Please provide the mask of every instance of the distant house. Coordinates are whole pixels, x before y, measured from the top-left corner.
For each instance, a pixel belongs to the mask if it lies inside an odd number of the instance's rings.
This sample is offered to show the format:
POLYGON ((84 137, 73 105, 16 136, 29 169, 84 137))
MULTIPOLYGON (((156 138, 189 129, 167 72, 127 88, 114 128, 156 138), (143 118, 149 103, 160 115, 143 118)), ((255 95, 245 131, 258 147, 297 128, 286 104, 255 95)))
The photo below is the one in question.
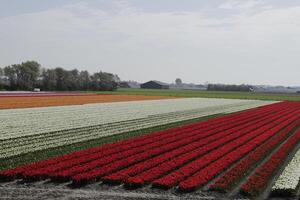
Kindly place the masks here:
POLYGON ((140 88, 140 83, 139 83, 135 81, 123 81, 119 82, 119 87, 122 88, 140 88))
POLYGON ((119 87, 122 88, 130 88, 130 86, 128 82, 124 81, 123 81, 119 83, 119 87))
POLYGON ((140 87, 144 89, 169 89, 169 85, 165 83, 158 81, 153 80, 142 84, 141 85, 140 87))
POLYGON ((277 93, 292 94, 299 93, 299 88, 297 87, 292 87, 276 86, 255 86, 254 90, 255 92, 272 93, 277 93))

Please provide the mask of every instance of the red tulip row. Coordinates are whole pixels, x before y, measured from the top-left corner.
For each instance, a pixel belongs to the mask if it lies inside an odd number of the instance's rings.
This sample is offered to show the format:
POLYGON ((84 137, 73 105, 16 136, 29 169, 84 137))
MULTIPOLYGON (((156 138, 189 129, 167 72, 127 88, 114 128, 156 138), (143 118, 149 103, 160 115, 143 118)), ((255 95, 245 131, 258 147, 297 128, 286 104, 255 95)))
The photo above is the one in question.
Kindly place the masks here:
MULTIPOLYGON (((210 135, 202 140, 192 142, 185 146, 173 150, 160 155, 151 159, 146 160, 130 167, 110 175, 103 178, 106 181, 112 182, 116 182, 125 181, 130 184, 138 184, 140 185, 151 181, 156 178, 160 176, 160 174, 157 170, 164 166, 169 166, 169 168, 175 167, 173 163, 173 166, 170 162, 175 163, 172 159, 187 154, 189 158, 195 157, 203 155, 207 152, 223 145, 227 142, 232 141, 244 135, 248 131, 244 131, 246 127, 252 126, 254 130, 257 126, 255 126, 259 123, 263 125, 271 122, 272 118, 270 120, 271 115, 269 112, 265 117, 255 120, 246 123, 227 130, 214 135, 210 135), (129 177, 133 177, 127 180, 125 180, 129 177), (156 166, 159 168, 152 168, 156 166), (132 176, 136 174, 138 176, 132 176), (165 163, 165 161, 169 161, 165 163), (145 171, 149 169, 149 171, 145 171), (138 175, 138 173, 142 173, 138 175)), ((179 160, 178 163, 182 165, 183 160, 179 160)), ((166 173, 165 171, 162 173, 166 173)))
MULTIPOLYGON (((284 128, 285 123, 283 123, 295 113, 292 113, 280 118, 275 120, 274 118, 266 125, 255 130, 250 132, 249 134, 246 134, 236 140, 223 145, 219 148, 214 150, 209 153, 204 155, 199 158, 188 163, 182 167, 154 181, 153 184, 156 186, 167 188, 174 186, 180 182, 183 181, 203 168, 212 162, 216 160, 221 158, 232 151, 239 147, 243 148, 243 145, 247 145, 247 143, 263 134, 274 126, 278 125, 279 123, 281 128, 284 128)), ((180 157, 182 158, 178 158, 178 160, 184 160, 185 164, 185 156, 180 157)), ((173 162, 171 161, 167 167, 168 169, 173 162)), ((159 170, 165 170, 161 165, 159 170)), ((191 155, 186 155, 187 158, 191 155)), ((245 128, 245 130, 249 129, 250 128, 245 128)), ((191 159, 186 159, 189 161, 191 159)), ((255 125, 256 126, 259 124, 255 125)))
POLYGON ((38 176, 55 176, 55 172, 67 169, 69 170, 71 167, 75 166, 75 167, 79 165, 84 168, 85 167, 90 168, 99 167, 110 163, 116 160, 122 159, 134 155, 141 153, 143 155, 146 151, 148 155, 152 155, 149 153, 155 151, 157 155, 158 154, 164 151, 167 151, 173 148, 190 143, 191 141, 202 138, 207 137, 208 134, 212 134, 212 131, 218 130, 218 128, 211 131, 208 131, 204 134, 196 134, 200 132, 194 131, 187 132, 185 131, 181 132, 181 134, 173 135, 172 137, 162 138, 160 140, 146 144, 143 146, 132 148, 126 151, 122 151, 108 156, 104 156, 102 152, 96 153, 82 157, 77 158, 71 160, 72 162, 67 161, 36 170, 33 172, 32 170, 26 171, 23 175, 27 177, 38 176), (93 166, 91 165, 91 161, 95 161, 93 166), (161 148, 162 145, 165 148, 161 148), (156 151, 153 150, 156 149, 156 151))
POLYGON ((277 171, 278 167, 279 166, 280 166, 284 163, 285 159, 288 155, 295 147, 299 142, 300 138, 300 130, 298 130, 295 134, 286 141, 264 164, 255 170, 254 174, 251 175, 247 181, 247 182, 242 185, 241 190, 242 193, 252 196, 259 194, 259 193, 262 189, 266 187, 271 176, 277 171))
POLYGON ((253 116, 257 118, 257 116, 261 113, 268 110, 272 110, 276 107, 285 107, 284 103, 278 103, 271 105, 265 106, 264 109, 258 108, 250 110, 252 111, 242 112, 237 114, 233 114, 225 117, 213 119, 207 121, 170 129, 163 131, 158 132, 148 135, 122 141, 93 148, 76 152, 62 156, 52 158, 48 160, 42 161, 28 165, 19 167, 12 170, 8 170, 2 173, 3 174, 8 177, 13 177, 28 171, 28 170, 39 169, 52 166, 58 163, 66 162, 71 163, 70 161, 76 159, 83 158, 83 160, 90 161, 86 157, 94 154, 100 157, 108 156, 112 154, 122 152, 135 147, 139 147, 149 143, 153 142, 178 135, 183 135, 184 132, 196 131, 203 132, 221 127, 227 123, 236 121, 238 119, 242 120, 246 120, 253 116))
MULTIPOLYGON (((250 141, 244 145, 236 149, 225 156, 210 164, 179 184, 179 189, 184 191, 187 190, 192 190, 198 187, 202 186, 206 184, 216 176, 236 162, 242 158, 250 152, 262 144, 275 135, 283 128, 295 120, 300 117, 300 114, 292 117, 288 120, 281 124, 272 128, 264 133, 258 137, 250 141)), ((294 123, 292 128, 296 127, 294 123)))
MULTIPOLYGON (((75 175, 70 178, 72 178, 74 182, 85 182, 89 180, 93 180, 98 179, 106 175, 108 175, 114 172, 116 172, 125 168, 143 161, 147 161, 147 160, 164 153, 172 150, 184 145, 177 145, 179 144, 183 144, 187 145, 194 141, 198 140, 199 135, 196 135, 192 138, 183 139, 180 141, 178 141, 174 143, 170 143, 166 145, 161 146, 158 148, 152 149, 148 151, 140 153, 135 154, 133 152, 132 156, 121 159, 104 166, 98 168, 94 166, 94 169, 78 174, 75 174, 75 175)), ((205 136, 206 137, 211 134, 208 131, 205 136)), ((100 160, 96 161, 94 162, 100 162, 98 161, 100 160)), ((270 120, 272 119, 267 119, 270 120)))
POLYGON ((288 136, 291 131, 300 124, 300 120, 297 120, 291 124, 285 129, 269 141, 263 145, 262 145, 252 152, 232 168, 216 180, 209 188, 212 190, 217 190, 225 192, 226 191, 232 188, 232 187, 236 181, 238 181, 249 172, 249 169, 258 162, 269 154, 272 149, 284 142, 284 141, 288 136))
MULTIPOLYGON (((169 145, 174 146, 174 147, 172 151, 167 151, 166 153, 177 151, 181 148, 186 149, 190 146, 194 145, 194 148, 200 145, 201 144, 206 144, 210 141, 215 141, 213 140, 219 139, 223 137, 231 131, 232 132, 237 128, 232 126, 237 126, 237 124, 243 123, 240 121, 236 121, 238 122, 233 122, 229 125, 224 125, 223 127, 214 129, 206 132, 202 134, 196 133, 198 132, 192 133, 192 132, 190 133, 194 136, 190 138, 186 138, 187 134, 183 135, 185 139, 181 141, 177 141, 181 144, 185 144, 180 146, 176 145, 176 143, 171 144, 169 145), (196 143, 193 141, 197 141, 196 143)), ((88 163, 88 167, 92 167, 99 166, 99 162, 101 162, 100 160, 96 160, 92 163, 88 163)), ((77 168, 73 170, 73 172, 72 169, 68 172, 72 171, 72 174, 73 174, 77 173, 81 171, 80 169, 84 168, 84 166, 80 166, 79 169, 77 168)), ((126 157, 123 151, 119 156, 123 158, 126 157)), ((150 151, 146 152, 149 156, 153 149, 154 150, 153 147, 150 151)), ((67 171, 66 172, 62 172, 66 175, 67 171)), ((256 119, 256 121, 260 120, 262 119, 256 119)), ((130 154, 133 155, 137 155, 135 154, 130 154)), ((159 149, 161 149, 160 146, 159 149)), ((145 160, 148 161, 150 160, 145 160)))
MULTIPOLYGON (((13 177, 17 175, 26 173, 27 177, 31 173, 38 175, 40 170, 47 172, 47 168, 50 169, 59 169, 61 168, 55 167, 58 163, 62 163, 60 165, 71 163, 74 163, 74 159, 80 162, 80 160, 87 162, 93 158, 109 156, 113 154, 120 153, 132 148, 142 146, 146 144, 150 144, 158 140, 160 141, 164 139, 175 137, 177 135, 183 135, 188 132, 197 130, 201 133, 209 130, 210 129, 216 129, 230 122, 234 122, 240 117, 241 121, 248 120, 252 117, 256 117, 260 115, 261 113, 274 110, 275 107, 281 108, 285 107, 285 103, 279 103, 263 107, 263 109, 253 109, 250 111, 245 112, 211 120, 204 122, 196 123, 182 127, 170 129, 165 131, 157 132, 149 135, 114 143, 93 148, 86 150, 80 151, 62 156, 39 162, 33 164, 20 167, 10 170, 3 172, 2 175, 9 177, 13 177)), ((44 172, 39 174, 45 174, 44 172)))
MULTIPOLYGON (((158 132, 143 136, 84 150, 4 171, 0 173, 0 177, 11 178, 18 176, 29 178, 45 177, 50 178, 71 179, 76 185, 95 180, 124 183, 130 185, 141 185, 150 183, 154 186, 168 188, 178 185, 180 190, 189 191, 207 184, 224 171, 230 169, 217 179, 211 188, 225 189, 230 187, 266 156, 277 146, 283 143, 285 139, 290 138, 281 148, 299 133, 289 136, 292 130, 300 124, 300 104, 295 102, 282 102, 222 117, 158 132)), ((265 179, 250 178, 251 184, 257 180, 261 182, 268 180, 269 175, 265 175, 265 179)), ((247 191, 243 188, 250 188, 249 184, 242 188, 245 193, 251 193, 252 189, 247 191)), ((276 170, 275 166, 268 167, 272 171, 276 170)), ((256 184, 260 187, 260 183, 256 184)))

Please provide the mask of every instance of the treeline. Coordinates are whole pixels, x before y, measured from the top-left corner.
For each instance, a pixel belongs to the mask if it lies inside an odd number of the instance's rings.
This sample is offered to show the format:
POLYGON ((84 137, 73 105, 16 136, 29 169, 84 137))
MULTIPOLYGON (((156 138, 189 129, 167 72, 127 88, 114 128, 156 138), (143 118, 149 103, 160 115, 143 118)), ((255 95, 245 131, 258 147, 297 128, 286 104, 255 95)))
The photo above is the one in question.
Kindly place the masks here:
POLYGON ((99 72, 91 74, 87 71, 80 71, 76 69, 70 70, 66 70, 62 68, 58 67, 53 69, 42 68, 38 62, 34 61, 28 61, 20 64, 16 64, 0 68, 0 89, 5 90, 32 90, 35 88, 39 88, 44 91, 66 91, 89 90, 99 90, 104 91, 109 90, 113 90, 117 89, 118 83, 120 80, 118 76, 114 74, 103 72, 99 72))
POLYGON ((233 85, 217 84, 208 84, 207 89, 207 90, 212 91, 243 91, 248 92, 253 91, 253 86, 249 85, 243 85, 245 84, 239 85, 233 85))

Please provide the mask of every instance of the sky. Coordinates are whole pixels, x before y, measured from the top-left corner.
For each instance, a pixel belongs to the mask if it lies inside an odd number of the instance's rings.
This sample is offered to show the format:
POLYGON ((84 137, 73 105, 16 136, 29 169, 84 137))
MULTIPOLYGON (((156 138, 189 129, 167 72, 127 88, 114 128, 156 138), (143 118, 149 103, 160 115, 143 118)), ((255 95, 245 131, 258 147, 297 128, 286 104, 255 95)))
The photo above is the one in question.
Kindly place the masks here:
POLYGON ((44 67, 50 68, 61 67, 68 69, 75 68, 92 72, 105 71, 117 74, 123 80, 135 80, 141 82, 152 80, 158 80, 170 83, 174 82, 176 78, 181 78, 183 82, 192 83, 261 84, 270 85, 300 86, 300 1, 296 0, 161 0, 24 0, 0 0, 0 67, 29 60, 36 60, 44 67))

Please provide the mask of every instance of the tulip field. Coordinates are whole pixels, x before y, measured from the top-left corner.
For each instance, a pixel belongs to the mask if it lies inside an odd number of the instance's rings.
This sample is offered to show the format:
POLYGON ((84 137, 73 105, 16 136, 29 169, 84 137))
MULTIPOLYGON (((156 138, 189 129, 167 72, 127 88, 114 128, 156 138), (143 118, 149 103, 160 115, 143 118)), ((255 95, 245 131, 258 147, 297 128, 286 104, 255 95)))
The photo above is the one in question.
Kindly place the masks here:
MULTIPOLYGON (((116 141, 44 159, 36 160, 28 163, 0 170, 0 180, 9 185, 19 181, 23 183, 30 182, 33 186, 43 184, 39 187, 51 187, 43 181, 55 183, 51 186, 53 191, 58 187, 74 191, 88 191, 92 185, 94 191, 122 191, 122 195, 134 192, 147 198, 153 197, 171 199, 175 197, 190 198, 256 198, 299 198, 300 176, 300 102, 282 102, 254 100, 189 98, 180 98, 176 99, 144 100, 127 102, 99 103, 80 105, 10 109, 0 110, 0 160, 12 159, 45 150, 50 151, 54 148, 62 147, 107 137, 111 137, 134 131, 219 114, 223 115, 209 119, 198 121, 116 141)), ((3 187, 0 182, 0 192, 3 187)))
POLYGON ((264 104, 262 101, 254 101, 228 100, 192 98, 188 99, 159 100, 147 101, 121 102, 115 103, 89 104, 78 106, 49 107, 43 108, 17 109, 10 109, 0 110, 0 144, 2 148, 0 150, 0 158, 7 158, 24 154, 30 152, 57 147, 90 140, 102 137, 110 136, 130 131, 157 126, 174 122, 196 118, 219 113, 228 113, 258 106, 264 104))

